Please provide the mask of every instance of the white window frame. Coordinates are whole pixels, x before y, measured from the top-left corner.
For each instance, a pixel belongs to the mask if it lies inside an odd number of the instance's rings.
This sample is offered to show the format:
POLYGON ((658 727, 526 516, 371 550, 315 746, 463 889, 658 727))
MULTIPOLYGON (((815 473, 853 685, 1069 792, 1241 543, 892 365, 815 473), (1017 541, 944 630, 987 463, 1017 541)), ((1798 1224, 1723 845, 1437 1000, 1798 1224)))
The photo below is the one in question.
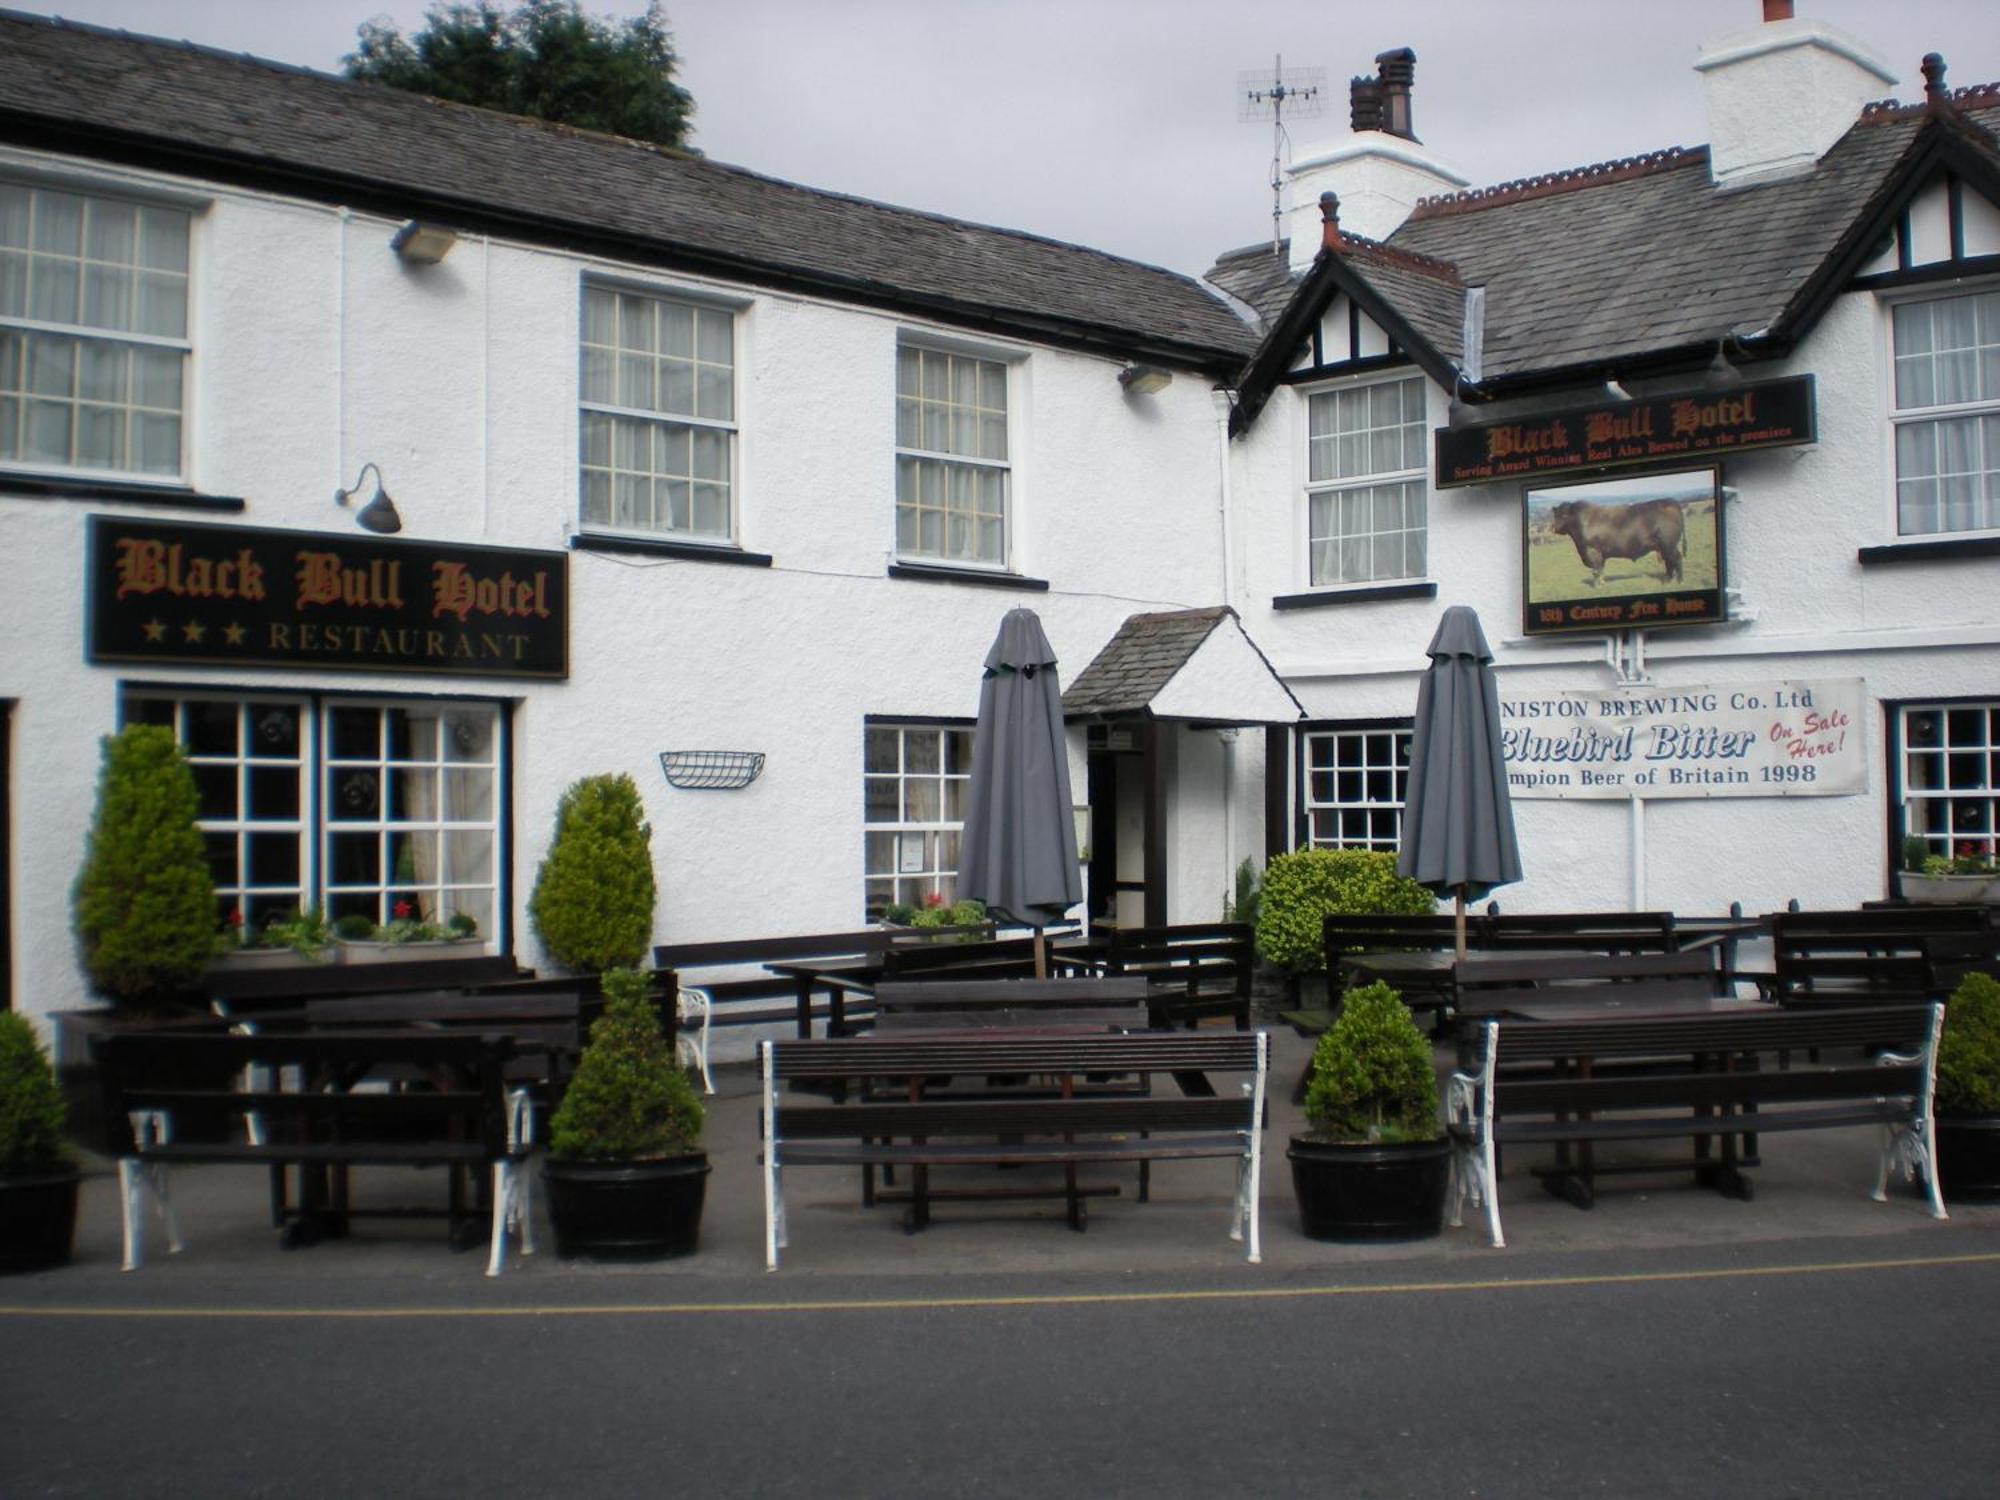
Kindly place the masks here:
MULTIPOLYGON (((923 565, 1001 572, 1013 570, 1020 427, 1017 417, 1022 387, 1017 373, 1026 356, 1019 351, 904 332, 897 339, 892 377, 893 456, 891 526, 893 554, 899 561, 923 565), (906 353, 925 360, 967 361, 998 368, 1005 407, 999 411, 1005 455, 999 458, 924 445, 921 440, 907 441, 902 375, 906 353), (909 534, 904 525, 906 464, 932 466, 948 479, 955 472, 998 475, 1000 492, 999 558, 986 558, 950 545, 950 506, 944 505, 946 536, 935 550, 904 540, 909 534)), ((972 413, 991 413, 994 408, 974 405, 972 413)), ((961 404, 949 401, 947 415, 961 404)))
POLYGON ((1894 710, 1900 782, 1900 819, 1904 837, 1924 837, 1930 853, 1949 857, 1962 853, 1991 860, 2000 850, 2000 700, 1931 700, 1902 704, 1894 710))
MULTIPOLYGON (((1884 316, 1888 387, 1890 496, 1888 505, 1891 532, 1899 539, 1918 540, 1992 535, 2000 531, 2000 283, 1925 288, 1886 300, 1884 316), (1916 308, 1950 302, 1984 300, 1989 325, 1982 330, 1975 322, 1974 343, 1970 351, 1975 382, 1981 380, 1983 350, 1993 371, 1985 379, 1986 395, 1967 401, 1902 405, 1902 364, 1913 357, 1898 354, 1897 319, 1916 308), (1925 531, 1906 527, 1903 462, 1903 432, 1972 419, 1976 467, 1965 474, 1985 491, 1970 503, 1983 513, 1983 524, 1945 525, 1947 504, 1941 498, 1935 501, 1938 525, 1925 531)), ((1914 481, 1946 479, 1934 473, 1913 475, 1914 481)), ((1934 346, 1928 353, 1934 367, 1937 352, 1934 346)))
POLYGON ((863 846, 864 910, 872 918, 887 904, 899 902, 916 905, 934 891, 947 903, 954 901, 964 804, 970 788, 973 721, 925 721, 869 718, 864 725, 863 768, 863 846), (896 736, 895 769, 873 769, 867 741, 874 736, 889 734, 896 736), (894 787, 895 817, 871 818, 869 792, 894 787), (914 803, 912 783, 928 784, 936 794, 935 816, 924 816, 914 803), (936 750, 936 769, 917 766, 912 740, 929 737, 936 750), (952 737, 957 737, 958 763, 954 765, 952 737))
POLYGON ((408 890, 418 895, 411 915, 443 925, 456 910, 468 910, 478 922, 478 937, 506 944, 506 779, 508 769, 502 705, 491 700, 407 698, 192 689, 130 681, 120 692, 120 722, 156 722, 156 715, 132 712, 135 702, 172 703, 173 728, 198 776, 226 766, 237 770, 235 814, 196 819, 206 840, 234 839, 236 880, 217 883, 219 924, 235 910, 252 930, 293 908, 319 906, 331 920, 355 910, 379 924, 392 920, 397 893, 408 890), (392 757, 379 738, 376 756, 336 756, 332 715, 352 709, 439 719, 440 739, 434 754, 392 757), (439 856, 448 855, 450 834, 488 835, 490 852, 486 880, 455 879, 439 857, 428 877, 398 885, 390 861, 397 837, 433 833, 439 856), (187 712, 192 704, 227 704, 236 710, 239 730, 235 752, 191 748, 187 712), (399 770, 437 773, 440 804, 429 817, 391 817, 387 779, 399 770), (340 835, 373 834, 382 843, 381 866, 373 882, 336 882, 335 838, 340 835), (491 777, 485 818, 453 818, 443 804, 443 777, 450 771, 487 772, 491 777), (288 769, 296 779, 293 817, 253 817, 250 780, 257 772, 288 769), (296 841, 298 881, 290 884, 257 879, 250 841, 285 834, 296 841), (254 742, 258 713, 280 707, 297 715, 298 732, 295 753, 258 752, 254 742), (335 817, 342 773, 375 774, 376 805, 370 817, 335 817), (441 740, 454 720, 470 717, 487 726, 479 753, 450 754, 441 740))
POLYGON ((1302 848, 1352 848, 1394 852, 1400 847, 1402 814, 1406 796, 1414 729, 1410 720, 1328 723, 1301 730, 1298 798, 1303 825, 1302 848))
POLYGON ((195 282, 195 221, 203 205, 180 197, 133 191, 95 180, 79 181, 11 170, 0 176, 0 185, 27 195, 31 220, 38 221, 48 197, 81 199, 86 217, 75 253, 39 247, 33 221, 24 248, 0 244, 0 278, 21 277, 18 306, 0 284, 0 333, 20 341, 14 350, 0 340, 0 470, 179 487, 188 473, 195 282), (178 265, 143 263, 144 220, 135 216, 129 260, 94 255, 87 220, 104 207, 144 215, 172 216, 184 220, 178 265), (117 283, 129 323, 136 320, 142 287, 150 280, 178 291, 179 332, 149 332, 86 319, 86 299, 94 274, 101 289, 117 283), (38 401, 70 407, 66 458, 28 454, 27 445, 32 403, 38 401), (37 278, 59 265, 73 269, 77 291, 73 318, 37 316, 28 279, 31 265, 37 278), (28 350, 36 340, 73 343, 66 391, 36 390, 28 350), (122 462, 99 464, 79 460, 85 415, 117 413, 122 462), (132 461, 144 421, 149 418, 173 421, 172 464, 142 469, 132 461), (123 351, 117 396, 85 390, 92 352, 123 351), (139 362, 151 355, 159 379, 171 367, 174 389, 171 407, 139 390, 139 362))
MULTIPOLYGON (((1336 383, 1318 385, 1301 392, 1303 505, 1299 521, 1305 586, 1317 590, 1349 590, 1420 581, 1430 575, 1428 380, 1413 369, 1400 368, 1392 373, 1353 377, 1336 383), (1422 566, 1411 571, 1406 556, 1395 571, 1370 571, 1367 576, 1341 577, 1336 567, 1323 576, 1318 561, 1320 546, 1328 546, 1337 558, 1342 539, 1336 528, 1320 536, 1313 520, 1316 507, 1323 499, 1337 512, 1341 496, 1394 487, 1404 487, 1403 504, 1409 504, 1408 488, 1413 485, 1422 525, 1356 533, 1370 537, 1391 535, 1406 539, 1414 530, 1421 540, 1422 566), (1406 383, 1414 384, 1419 413, 1413 424, 1407 417, 1393 429, 1365 428, 1348 435, 1365 441, 1367 433, 1383 430, 1404 430, 1396 467, 1365 467, 1341 474, 1337 458, 1327 473, 1314 477, 1316 452, 1338 453, 1339 432, 1333 431, 1316 438, 1313 423, 1322 402, 1339 403, 1342 397, 1406 383), (1410 431, 1413 427, 1417 442, 1416 463, 1410 465, 1410 431)), ((1400 548, 1407 554, 1407 541, 1400 548)))
POLYGON ((740 495, 742 303, 679 289, 587 275, 580 284, 578 306, 577 512, 580 528, 587 533, 726 547, 737 545, 740 522, 740 495), (655 311, 665 307, 687 309, 694 318, 688 358, 681 359, 658 349, 632 351, 626 358, 651 362, 655 393, 653 406, 627 404, 618 400, 622 343, 601 344, 589 339, 592 295, 618 299, 642 300, 655 311), (662 492, 679 483, 689 489, 686 525, 675 525, 671 508, 664 524, 646 524, 618 517, 620 476, 647 478, 652 519, 659 520, 662 492), (719 367, 720 361, 702 356, 701 331, 711 320, 726 320, 729 338, 726 416, 711 412, 715 385, 704 400, 701 374, 719 367), (620 467, 616 424, 642 423, 649 435, 652 461, 645 469, 620 467), (720 528, 696 526, 695 486, 720 487, 724 514, 720 528), (659 465, 661 436, 675 428, 688 430, 689 461, 680 472, 659 465), (687 367, 688 410, 668 409, 658 391, 669 366, 687 367), (608 395, 592 393, 591 350, 605 350, 614 387, 608 395), (697 474, 695 458, 705 435, 725 449, 720 471, 697 474), (593 473, 604 474, 604 514, 593 516, 593 473), (601 443, 592 442, 593 417, 613 425, 601 443))

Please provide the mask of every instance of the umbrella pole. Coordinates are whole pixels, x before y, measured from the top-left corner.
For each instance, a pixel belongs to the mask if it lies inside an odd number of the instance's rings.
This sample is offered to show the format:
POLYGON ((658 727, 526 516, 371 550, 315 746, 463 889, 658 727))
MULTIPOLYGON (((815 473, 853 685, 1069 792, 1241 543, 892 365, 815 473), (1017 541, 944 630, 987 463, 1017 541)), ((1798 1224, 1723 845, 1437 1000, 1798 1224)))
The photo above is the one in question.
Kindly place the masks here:
POLYGON ((1455 924, 1456 956, 1458 960, 1465 960, 1467 952, 1466 886, 1460 885, 1456 890, 1455 924))
POLYGON ((1047 956, 1045 942, 1044 929, 1038 925, 1033 928, 1033 958, 1034 976, 1038 979, 1047 979, 1047 956))

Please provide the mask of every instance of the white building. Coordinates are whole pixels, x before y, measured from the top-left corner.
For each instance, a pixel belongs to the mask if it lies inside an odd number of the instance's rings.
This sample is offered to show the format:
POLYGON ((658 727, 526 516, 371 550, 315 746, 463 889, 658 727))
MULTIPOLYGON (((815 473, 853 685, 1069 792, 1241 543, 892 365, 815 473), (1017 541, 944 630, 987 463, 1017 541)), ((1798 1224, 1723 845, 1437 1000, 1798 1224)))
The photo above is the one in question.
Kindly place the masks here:
POLYGON ((562 787, 586 772, 632 773, 654 824, 661 942, 850 928, 883 902, 949 884, 979 663, 1006 608, 1037 609, 1071 685, 1073 784, 1090 811, 1092 912, 1126 921, 1215 919, 1238 860, 1308 841, 1394 845, 1404 731, 1440 607, 1476 605, 1494 642, 1522 770, 1600 775, 1521 786, 1522 908, 1839 904, 1890 894, 1891 856, 1906 828, 1945 845, 1992 838, 2000 757, 2000 321, 2000 95, 1987 89, 1861 116, 1892 80, 1863 47, 1810 22, 1782 21, 1705 53, 1715 146, 1473 194, 1409 135, 1411 60, 1390 53, 1349 137, 1298 162, 1290 246, 1225 256, 1209 285, 1067 245, 812 191, 693 157, 126 34, 0 15, 0 925, 11 1004, 37 1016, 84 1002, 68 921, 102 735, 132 717, 174 721, 196 766, 220 891, 242 910, 468 911, 497 949, 540 963, 523 911, 562 787), (1639 465, 1440 485, 1469 443, 1553 462, 1553 429, 1671 420, 1677 399, 1712 409, 1702 446, 1667 445, 1639 465), (1557 482, 1591 478, 1587 499, 1629 518, 1644 497, 1679 505, 1683 577, 1660 555, 1607 559, 1597 582, 1558 581, 1557 482), (1635 759, 1557 760, 1542 730, 1581 710, 1632 733, 1635 759), (733 791, 674 786, 661 752, 761 754, 762 775, 733 791), (394 497, 394 538, 356 528, 379 486, 394 497), (1664 732, 1682 782, 1636 781, 1664 732))

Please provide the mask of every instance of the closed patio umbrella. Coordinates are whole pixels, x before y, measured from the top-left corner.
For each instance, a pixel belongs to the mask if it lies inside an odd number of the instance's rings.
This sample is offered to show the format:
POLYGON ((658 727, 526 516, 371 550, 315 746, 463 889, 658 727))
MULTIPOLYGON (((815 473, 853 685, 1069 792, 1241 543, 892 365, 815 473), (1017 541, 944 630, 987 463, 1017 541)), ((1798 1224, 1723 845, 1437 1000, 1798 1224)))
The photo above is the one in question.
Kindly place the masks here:
POLYGON ((981 900, 995 915, 1035 928, 1036 973, 1046 972, 1041 927, 1061 919, 1082 897, 1056 659, 1036 614, 1027 608, 1009 610, 985 661, 958 875, 958 897, 981 900))
POLYGON ((1466 952, 1466 900, 1522 878, 1501 745, 1499 701, 1491 654, 1474 609, 1455 605, 1446 610, 1427 652, 1432 662, 1422 680, 1417 707, 1397 870, 1437 893, 1456 896, 1456 949, 1461 958, 1466 952))

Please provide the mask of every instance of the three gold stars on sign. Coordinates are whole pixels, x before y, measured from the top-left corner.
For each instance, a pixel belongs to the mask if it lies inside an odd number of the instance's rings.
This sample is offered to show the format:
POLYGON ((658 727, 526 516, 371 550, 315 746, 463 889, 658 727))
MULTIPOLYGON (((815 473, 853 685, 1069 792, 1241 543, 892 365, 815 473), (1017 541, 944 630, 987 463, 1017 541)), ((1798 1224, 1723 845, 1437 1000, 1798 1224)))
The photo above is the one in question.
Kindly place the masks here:
MULTIPOLYGON (((160 643, 166 641, 169 625, 155 617, 141 626, 145 640, 149 643, 160 643)), ((188 644, 204 644, 209 627, 198 621, 188 621, 180 627, 184 640, 188 644)), ((232 621, 221 629, 223 643, 230 646, 242 646, 247 638, 247 631, 240 623, 232 621)))

